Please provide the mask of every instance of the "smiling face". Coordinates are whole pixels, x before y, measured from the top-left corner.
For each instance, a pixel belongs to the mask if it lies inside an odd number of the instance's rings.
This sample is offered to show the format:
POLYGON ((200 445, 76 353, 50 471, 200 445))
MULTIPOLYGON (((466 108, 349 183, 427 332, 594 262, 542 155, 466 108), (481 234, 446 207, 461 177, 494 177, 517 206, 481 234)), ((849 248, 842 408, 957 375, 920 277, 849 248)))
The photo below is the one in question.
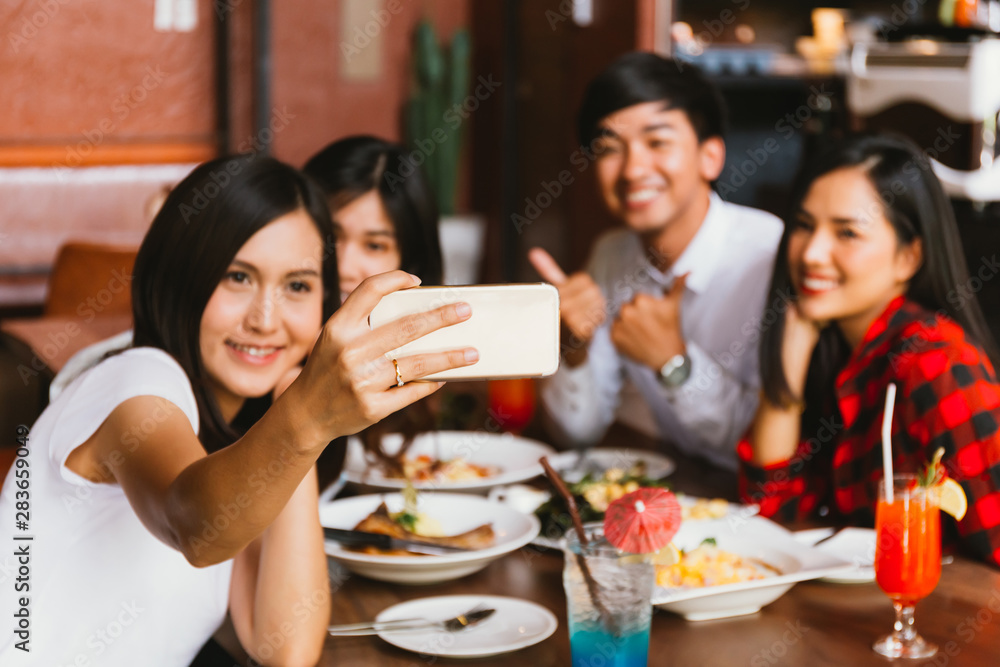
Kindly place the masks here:
POLYGON ((595 148, 597 181, 603 198, 609 210, 632 230, 641 234, 656 234, 671 226, 690 227, 693 236, 708 210, 711 181, 718 177, 724 163, 725 151, 721 137, 712 137, 700 142, 685 112, 678 110, 664 110, 665 102, 648 102, 627 107, 609 115, 599 123, 604 135, 595 148))
POLYGON ((226 419, 231 421, 246 398, 262 396, 273 390, 279 379, 308 353, 321 328, 323 287, 320 270, 323 252, 321 237, 313 221, 305 211, 297 210, 273 221, 254 234, 236 254, 209 300, 201 319, 199 336, 201 357, 213 392, 226 419))
POLYGON ((922 259, 920 240, 902 246, 894 229, 886 217, 882 202, 862 167, 837 169, 816 179, 803 201, 789 238, 788 257, 791 280, 798 295, 798 307, 803 316, 814 321, 835 321, 853 347, 860 342, 870 326, 893 298, 905 293, 909 281, 919 267, 922 259))
POLYGON ((362 281, 371 276, 400 268, 402 262, 394 226, 376 190, 371 190, 338 209, 334 214, 334 223, 342 300, 354 290, 362 281))

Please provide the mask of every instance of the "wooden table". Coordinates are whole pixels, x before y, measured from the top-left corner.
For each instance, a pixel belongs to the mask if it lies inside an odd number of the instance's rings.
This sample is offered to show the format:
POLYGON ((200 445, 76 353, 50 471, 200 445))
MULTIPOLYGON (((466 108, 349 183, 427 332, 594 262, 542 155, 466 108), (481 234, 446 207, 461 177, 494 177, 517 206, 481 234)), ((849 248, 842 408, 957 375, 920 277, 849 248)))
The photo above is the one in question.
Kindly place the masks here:
MULTIPOLYGON (((791 665, 798 666, 889 665, 869 648, 874 640, 891 629, 894 617, 890 601, 875 584, 844 585, 803 582, 756 615, 716 621, 692 622, 656 609, 652 623, 649 666, 669 665, 711 667, 791 665)), ((527 547, 496 561, 480 572, 458 580, 425 587, 401 586, 354 577, 331 562, 332 581, 341 582, 332 589, 333 623, 368 621, 384 608, 403 601, 430 596, 460 594, 506 595, 530 600, 550 609, 559 619, 559 629, 547 640, 518 652, 472 661, 476 666, 570 666, 570 653, 562 580, 562 554, 527 547)), ((932 595, 917 606, 916 623, 921 635, 940 646, 939 655, 929 660, 896 663, 918 665, 984 666, 1000 664, 1000 570, 959 557, 953 564, 944 566, 940 583, 932 595)), ((320 665, 415 666, 438 663, 459 664, 456 660, 420 656, 394 647, 375 637, 328 638, 320 665)), ((706 465, 672 454, 679 466, 671 479, 676 489, 691 494, 734 497, 735 475, 711 470, 706 465)), ((647 439, 617 426, 608 442, 636 446, 647 439)))

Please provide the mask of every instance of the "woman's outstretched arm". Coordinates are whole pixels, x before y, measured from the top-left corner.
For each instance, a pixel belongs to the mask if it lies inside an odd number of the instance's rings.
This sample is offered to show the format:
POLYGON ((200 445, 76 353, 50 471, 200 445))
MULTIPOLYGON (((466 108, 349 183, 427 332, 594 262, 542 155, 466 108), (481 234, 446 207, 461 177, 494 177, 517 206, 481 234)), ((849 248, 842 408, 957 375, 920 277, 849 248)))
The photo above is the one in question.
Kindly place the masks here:
MULTIPOLYGON (((415 285, 413 277, 401 271, 373 277, 364 283, 326 324, 303 372, 257 424, 233 444, 208 456, 181 409, 164 409, 162 399, 142 395, 121 403, 84 446, 85 465, 108 472, 121 486, 140 519, 153 535, 182 552, 194 566, 208 566, 234 557, 274 522, 328 443, 339 436, 354 433, 438 389, 438 383, 410 383, 396 388, 394 368, 386 353, 429 332, 469 318, 458 303, 424 314, 411 316, 370 331, 366 317, 384 294, 415 285), (123 437, 158 414, 157 423, 131 451, 122 451, 123 437), (226 515, 239 511, 235 520, 226 515)), ((410 379, 475 362, 475 350, 458 350, 404 358, 398 361, 404 378, 410 379)))

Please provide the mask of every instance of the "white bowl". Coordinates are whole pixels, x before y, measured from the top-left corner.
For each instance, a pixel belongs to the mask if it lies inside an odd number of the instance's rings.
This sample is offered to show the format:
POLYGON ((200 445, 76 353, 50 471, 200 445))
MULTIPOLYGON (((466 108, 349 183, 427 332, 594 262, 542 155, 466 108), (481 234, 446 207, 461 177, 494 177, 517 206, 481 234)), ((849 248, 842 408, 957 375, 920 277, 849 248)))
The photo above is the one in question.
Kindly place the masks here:
MULTIPOLYGON (((325 543, 326 553, 352 572, 377 580, 406 584, 429 584, 456 579, 483 569, 492 561, 525 545, 536 536, 540 528, 538 519, 475 495, 461 494, 438 494, 425 492, 419 495, 418 510, 438 520, 447 535, 458 534, 486 523, 492 523, 496 541, 492 547, 445 555, 373 555, 348 550, 328 539, 325 543)), ((320 522, 327 527, 352 529, 384 501, 390 512, 402 510, 404 503, 401 493, 349 497, 320 505, 320 522)))
MULTIPOLYGON (((429 481, 413 483, 418 490, 479 493, 484 495, 495 486, 521 482, 542 474, 543 470, 538 462, 541 457, 555 455, 555 450, 540 442, 506 433, 489 433, 485 431, 433 431, 417 435, 407 454, 413 456, 424 454, 446 460, 460 457, 472 464, 499 467, 498 474, 480 479, 453 481, 429 481)), ((402 490, 406 480, 387 477, 375 467, 368 464, 361 441, 355 436, 348 439, 348 447, 342 476, 349 482, 374 490, 402 490)), ((390 454, 397 452, 402 443, 402 434, 388 434, 383 437, 383 449, 390 454)))
POLYGON ((706 538, 715 538, 718 548, 747 557, 756 558, 778 569, 781 574, 764 579, 734 584, 685 589, 655 587, 652 599, 654 606, 677 613, 692 621, 716 619, 755 613, 778 598, 799 581, 819 578, 849 571, 852 564, 836 556, 798 542, 791 533, 766 518, 754 516, 735 520, 723 519, 685 522, 672 542, 680 549, 694 549, 706 538))

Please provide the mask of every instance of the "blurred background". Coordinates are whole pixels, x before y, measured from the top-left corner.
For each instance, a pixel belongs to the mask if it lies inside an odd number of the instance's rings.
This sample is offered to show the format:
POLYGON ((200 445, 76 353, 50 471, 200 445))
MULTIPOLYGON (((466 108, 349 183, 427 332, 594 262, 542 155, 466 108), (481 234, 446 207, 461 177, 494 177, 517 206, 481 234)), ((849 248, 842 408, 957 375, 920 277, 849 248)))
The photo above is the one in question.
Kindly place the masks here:
POLYGON ((452 261, 465 282, 537 281, 524 256, 531 245, 545 246, 568 270, 583 266, 595 237, 612 225, 590 181, 591 161, 575 140, 575 113, 585 84, 619 54, 639 48, 672 55, 704 67, 723 89, 731 112, 727 165, 716 187, 723 198, 780 213, 793 175, 805 155, 851 129, 888 127, 912 136, 946 170, 974 279, 956 292, 978 294, 995 332, 1000 331, 995 253, 1000 239, 1000 170, 993 167, 1000 93, 1000 3, 963 0, 856 0, 830 3, 811 0, 232 0, 5 0, 0 7, 0 80, 5 85, 0 114, 0 329, 18 377, 8 396, 23 396, 78 348, 127 324, 129 255, 140 241, 163 194, 198 162, 233 151, 265 153, 299 166, 320 147, 344 135, 368 133, 408 143, 413 164, 429 164, 457 142, 457 169, 434 168, 456 194, 443 207, 461 220, 443 239, 457 248, 452 261), (415 124, 411 105, 426 92, 427 78, 442 77, 450 83, 430 118, 415 124), (83 257, 68 274, 60 271, 60 251, 81 243, 83 257), (450 49, 459 33, 472 44, 467 57, 450 49))

